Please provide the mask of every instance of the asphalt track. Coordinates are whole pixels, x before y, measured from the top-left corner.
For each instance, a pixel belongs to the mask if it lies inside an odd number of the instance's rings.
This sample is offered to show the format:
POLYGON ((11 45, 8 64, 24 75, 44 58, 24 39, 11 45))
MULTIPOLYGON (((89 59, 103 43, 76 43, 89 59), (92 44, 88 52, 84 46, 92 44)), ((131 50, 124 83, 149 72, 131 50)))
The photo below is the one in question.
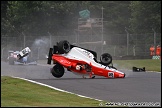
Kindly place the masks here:
POLYGON ((126 70, 122 71, 126 73, 126 77, 123 79, 109 79, 102 77, 96 76, 96 78, 94 79, 84 79, 80 76, 74 74, 70 72, 65 72, 64 76, 61 78, 55 78, 51 75, 50 71, 50 67, 52 67, 52 65, 45 66, 39 65, 35 66, 31 65, 8 65, 8 63, 4 62, 1 61, 1 75, 6 76, 13 76, 20 77, 32 80, 55 87, 61 89, 78 94, 102 100, 109 102, 159 102, 161 105, 161 73, 153 72, 134 72, 126 70))

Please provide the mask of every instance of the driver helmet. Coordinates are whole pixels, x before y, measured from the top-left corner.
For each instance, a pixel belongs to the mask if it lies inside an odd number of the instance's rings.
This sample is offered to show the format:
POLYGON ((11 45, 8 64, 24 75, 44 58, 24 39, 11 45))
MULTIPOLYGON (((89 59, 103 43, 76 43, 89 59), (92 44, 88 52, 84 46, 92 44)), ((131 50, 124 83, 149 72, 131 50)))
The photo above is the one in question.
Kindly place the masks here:
POLYGON ((78 64, 76 67, 76 70, 80 70, 80 66, 78 64))

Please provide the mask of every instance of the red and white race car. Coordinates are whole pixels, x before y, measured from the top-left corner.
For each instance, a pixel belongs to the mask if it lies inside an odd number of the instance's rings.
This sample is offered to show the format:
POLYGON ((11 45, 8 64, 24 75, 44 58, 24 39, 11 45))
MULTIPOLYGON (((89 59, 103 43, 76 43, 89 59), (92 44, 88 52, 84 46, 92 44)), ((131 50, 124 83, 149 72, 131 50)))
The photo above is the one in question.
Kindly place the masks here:
POLYGON ((54 45, 53 48, 50 48, 49 51, 47 64, 51 64, 51 62, 52 60, 54 65, 55 64, 51 70, 52 75, 57 78, 59 78, 63 76, 65 71, 64 68, 66 68, 68 72, 69 71, 70 71, 74 73, 79 73, 83 75, 89 75, 89 78, 93 78, 97 75, 98 76, 103 76, 109 78, 123 78, 125 77, 125 73, 119 71, 114 67, 109 65, 112 64, 112 57, 110 54, 106 53, 102 54, 100 57, 100 61, 101 62, 97 61, 97 53, 94 51, 83 48, 73 45, 71 45, 68 41, 64 40, 59 42, 58 41, 57 45, 54 45))

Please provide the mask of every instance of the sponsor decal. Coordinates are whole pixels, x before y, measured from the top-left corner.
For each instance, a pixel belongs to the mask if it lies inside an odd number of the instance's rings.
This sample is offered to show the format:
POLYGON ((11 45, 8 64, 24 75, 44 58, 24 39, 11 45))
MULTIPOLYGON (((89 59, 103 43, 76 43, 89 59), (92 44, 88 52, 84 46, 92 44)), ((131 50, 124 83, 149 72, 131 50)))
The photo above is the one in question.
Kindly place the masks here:
POLYGON ((85 50, 82 51, 90 58, 93 58, 93 54, 92 54, 89 52, 85 50))

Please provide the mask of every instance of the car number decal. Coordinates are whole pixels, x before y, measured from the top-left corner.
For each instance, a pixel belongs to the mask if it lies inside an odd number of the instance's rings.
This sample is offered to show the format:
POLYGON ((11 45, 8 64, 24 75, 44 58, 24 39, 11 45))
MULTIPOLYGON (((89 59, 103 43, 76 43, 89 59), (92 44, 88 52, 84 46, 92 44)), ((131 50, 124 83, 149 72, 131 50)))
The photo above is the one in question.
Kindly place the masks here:
POLYGON ((112 77, 113 78, 114 77, 114 73, 110 72, 108 73, 108 77, 112 77))

